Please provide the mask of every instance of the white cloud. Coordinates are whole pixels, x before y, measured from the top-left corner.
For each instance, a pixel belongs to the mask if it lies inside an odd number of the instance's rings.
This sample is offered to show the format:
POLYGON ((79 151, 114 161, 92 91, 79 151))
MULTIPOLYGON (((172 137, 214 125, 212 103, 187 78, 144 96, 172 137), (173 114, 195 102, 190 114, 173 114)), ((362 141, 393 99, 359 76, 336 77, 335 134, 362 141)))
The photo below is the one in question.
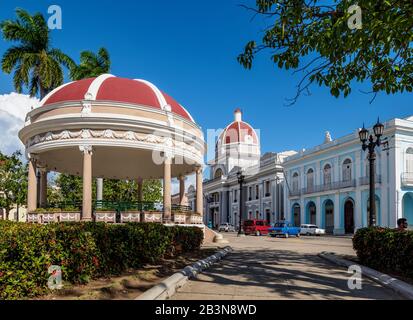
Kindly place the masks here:
POLYGON ((18 137, 18 132, 24 125, 26 114, 30 111, 32 107, 37 107, 39 104, 39 100, 35 98, 32 98, 28 95, 19 94, 14 92, 9 94, 0 95, 0 130, 1 134, 0 145, 0 151, 4 153, 9 154, 17 150, 23 151, 23 145, 18 137))

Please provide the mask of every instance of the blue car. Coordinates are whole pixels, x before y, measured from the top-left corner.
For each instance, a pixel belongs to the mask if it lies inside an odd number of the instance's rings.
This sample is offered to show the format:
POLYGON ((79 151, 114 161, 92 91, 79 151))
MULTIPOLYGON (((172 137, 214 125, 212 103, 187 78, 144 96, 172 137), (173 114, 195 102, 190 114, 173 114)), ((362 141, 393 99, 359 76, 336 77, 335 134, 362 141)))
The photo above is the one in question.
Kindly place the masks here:
POLYGON ((301 229, 300 227, 296 227, 291 223, 287 221, 283 221, 275 223, 273 227, 269 229, 269 235, 272 237, 283 236, 286 238, 293 236, 300 237, 300 233, 301 229))

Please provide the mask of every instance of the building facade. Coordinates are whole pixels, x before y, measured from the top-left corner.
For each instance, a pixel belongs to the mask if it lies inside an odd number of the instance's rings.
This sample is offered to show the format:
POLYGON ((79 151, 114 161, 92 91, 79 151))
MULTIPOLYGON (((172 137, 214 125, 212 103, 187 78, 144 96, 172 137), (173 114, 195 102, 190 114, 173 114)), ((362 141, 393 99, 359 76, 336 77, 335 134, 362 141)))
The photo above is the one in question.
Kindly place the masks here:
MULTIPOLYGON (((286 157, 296 152, 272 153, 267 153, 261 156, 259 136, 252 126, 242 120, 242 111, 238 109, 234 113, 235 119, 223 131, 216 142, 215 159, 209 162, 210 172, 210 178, 203 183, 204 197, 204 223, 216 227, 223 223, 229 223, 238 228, 241 208, 242 219, 263 219, 273 222, 284 218, 284 190, 282 162, 286 157), (245 177, 242 190, 242 198, 240 194, 240 185, 236 174, 241 171, 245 177)), ((188 192, 189 206, 195 207, 195 189, 190 186, 188 192)))
MULTIPOLYGON (((297 225, 304 223, 316 224, 337 235, 354 233, 356 229, 368 226, 369 216, 369 171, 368 152, 362 152, 358 129, 354 133, 335 140, 327 133, 324 143, 309 150, 304 150, 287 158, 283 164, 285 177, 284 181, 286 217, 297 225)), ((376 172, 376 225, 387 227, 396 227, 398 219, 404 217, 413 224, 413 117, 403 119, 394 119, 385 123, 385 130, 383 138, 384 144, 377 149, 376 172)))

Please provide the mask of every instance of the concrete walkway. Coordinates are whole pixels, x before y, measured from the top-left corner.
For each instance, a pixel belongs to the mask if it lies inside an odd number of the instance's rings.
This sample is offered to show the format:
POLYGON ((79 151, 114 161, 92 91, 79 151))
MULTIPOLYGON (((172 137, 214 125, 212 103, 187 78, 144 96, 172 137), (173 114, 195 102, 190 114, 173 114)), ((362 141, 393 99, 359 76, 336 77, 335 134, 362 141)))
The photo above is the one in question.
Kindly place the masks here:
POLYGON ((265 237, 252 237, 238 238, 232 235, 225 235, 234 249, 224 260, 202 274, 196 279, 190 281, 173 296, 173 300, 267 300, 300 299, 312 300, 321 299, 402 299, 390 290, 382 287, 374 282, 363 278, 362 290, 349 290, 347 283, 350 275, 344 269, 332 264, 317 256, 321 251, 326 251, 349 255, 354 254, 350 238, 316 237, 303 237, 299 239, 276 239, 265 237))

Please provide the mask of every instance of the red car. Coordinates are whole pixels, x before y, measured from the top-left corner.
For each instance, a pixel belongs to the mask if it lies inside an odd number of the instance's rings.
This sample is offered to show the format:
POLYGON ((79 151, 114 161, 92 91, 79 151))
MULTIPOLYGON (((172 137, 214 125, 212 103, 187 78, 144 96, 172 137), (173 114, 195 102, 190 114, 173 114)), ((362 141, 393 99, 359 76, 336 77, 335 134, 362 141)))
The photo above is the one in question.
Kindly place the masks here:
POLYGON ((259 236, 264 235, 268 235, 269 231, 271 227, 267 220, 247 220, 243 222, 243 227, 245 235, 254 235, 259 236))

